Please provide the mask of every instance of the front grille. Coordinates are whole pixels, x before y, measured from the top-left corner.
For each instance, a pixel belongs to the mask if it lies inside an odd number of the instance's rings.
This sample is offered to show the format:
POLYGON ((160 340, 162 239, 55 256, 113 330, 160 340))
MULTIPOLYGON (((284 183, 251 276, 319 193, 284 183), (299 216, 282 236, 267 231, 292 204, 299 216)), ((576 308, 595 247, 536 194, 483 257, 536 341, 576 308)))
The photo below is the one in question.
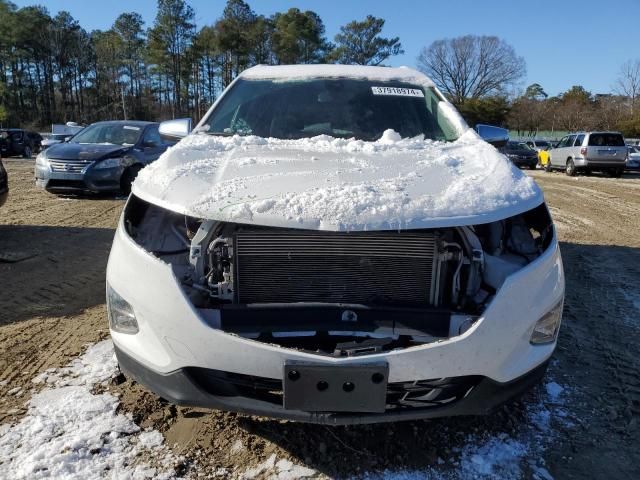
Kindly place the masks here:
POLYGON ((49 163, 53 172, 77 173, 81 173, 83 169, 93 162, 89 161, 79 160, 66 160, 50 159, 49 163))
MULTIPOLYGON (((483 377, 479 376, 461 376, 455 377, 404 382, 392 382, 387 385, 386 404, 386 411, 417 408, 424 409, 439 407, 452 404, 464 398, 479 384, 483 377)), ((266 402, 276 405, 282 405, 284 392, 281 380, 194 367, 188 369, 188 375, 198 386, 212 395, 225 396, 237 396, 266 402)))
POLYGON ((86 189, 87 187, 83 180, 65 180, 51 179, 47 184, 46 188, 51 189, 86 189))
POLYGON ((471 391, 480 381, 483 378, 479 376, 463 376, 447 378, 402 382, 389 383, 387 391, 387 408, 418 408, 444 406, 466 397, 471 391))
POLYGON ((432 288, 437 245, 436 236, 431 232, 347 232, 333 233, 281 230, 273 230, 240 232, 235 236, 236 292, 238 303, 279 303, 310 302, 382 305, 422 306, 433 304, 434 292, 432 288))

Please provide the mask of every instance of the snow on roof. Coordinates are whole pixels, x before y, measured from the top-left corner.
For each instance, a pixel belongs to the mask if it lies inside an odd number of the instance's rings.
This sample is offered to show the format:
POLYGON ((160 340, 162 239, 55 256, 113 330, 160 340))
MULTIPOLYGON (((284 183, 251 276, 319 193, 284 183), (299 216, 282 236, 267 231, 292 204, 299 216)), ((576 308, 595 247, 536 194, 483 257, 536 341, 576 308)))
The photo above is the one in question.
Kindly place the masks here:
POLYGON ((417 84, 430 87, 434 86, 432 80, 422 73, 413 69, 406 67, 393 68, 389 67, 327 64, 315 64, 313 65, 291 65, 275 66, 259 65, 246 70, 239 76, 246 79, 263 79, 294 80, 314 78, 348 78, 384 81, 399 81, 417 84))

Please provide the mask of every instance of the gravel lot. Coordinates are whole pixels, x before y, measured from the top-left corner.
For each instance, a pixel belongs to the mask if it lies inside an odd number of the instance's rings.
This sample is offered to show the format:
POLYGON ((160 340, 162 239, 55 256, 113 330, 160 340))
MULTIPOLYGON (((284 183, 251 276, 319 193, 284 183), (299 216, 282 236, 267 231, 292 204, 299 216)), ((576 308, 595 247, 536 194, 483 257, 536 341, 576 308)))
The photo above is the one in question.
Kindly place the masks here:
MULTIPOLYGON (((266 478, 279 471, 268 460, 273 457, 311 468, 316 476, 331 476, 456 478, 468 471, 482 478, 640 478, 640 177, 628 174, 619 180, 598 176, 570 178, 560 173, 546 173, 539 170, 531 173, 542 187, 558 228, 567 277, 567 292, 563 327, 548 382, 518 402, 488 417, 448 419, 377 426, 330 428, 169 406, 131 382, 117 376, 105 388, 121 397, 120 411, 130 413, 137 424, 159 430, 180 460, 177 474, 266 478), (495 458, 508 446, 526 445, 525 453, 514 455, 517 465, 473 465, 487 458, 485 449, 495 446, 494 438, 503 443, 495 458), (563 391, 561 402, 557 394, 557 387, 563 391)), ((104 273, 113 232, 125 200, 108 196, 79 198, 58 197, 35 189, 32 160, 3 160, 10 179, 10 196, 0 215, 0 424, 17 424, 27 411, 26 401, 41 388, 31 380, 51 368, 62 367, 85 350, 86 346, 108 337, 104 301, 104 273)))

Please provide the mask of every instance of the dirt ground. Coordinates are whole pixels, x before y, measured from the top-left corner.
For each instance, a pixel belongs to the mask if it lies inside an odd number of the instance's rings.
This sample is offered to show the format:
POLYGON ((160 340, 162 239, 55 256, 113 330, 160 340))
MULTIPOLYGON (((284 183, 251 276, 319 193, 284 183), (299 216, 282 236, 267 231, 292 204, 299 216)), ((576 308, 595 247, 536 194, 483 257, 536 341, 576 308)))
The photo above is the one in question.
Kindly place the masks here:
MULTIPOLYGON (((599 176, 568 178, 563 173, 530 172, 543 188, 558 229, 567 278, 567 293, 561 337, 550 374, 573 392, 566 407, 574 426, 557 426, 552 446, 545 451, 544 465, 555 478, 640 478, 640 208, 640 175, 626 174, 621 180, 599 176)), ((34 387, 30 379, 49 368, 62 366, 82 352, 84 346, 108 336, 104 302, 104 273, 114 229, 124 201, 112 196, 73 198, 58 197, 35 189, 32 160, 3 160, 10 177, 10 198, 0 210, 0 423, 13 422, 25 411, 24 404, 34 387)), ((264 461, 273 453, 333 477, 390 469, 420 469, 449 458, 468 436, 496 432, 517 432, 529 406, 541 395, 539 389, 488 417, 445 419, 389 425, 331 428, 170 406, 121 376, 108 388, 122 394, 122 409, 131 413, 138 424, 159 429, 177 454, 184 455, 184 468, 187 472, 224 477, 264 461)), ((525 470, 524 478, 533 476, 525 470)))

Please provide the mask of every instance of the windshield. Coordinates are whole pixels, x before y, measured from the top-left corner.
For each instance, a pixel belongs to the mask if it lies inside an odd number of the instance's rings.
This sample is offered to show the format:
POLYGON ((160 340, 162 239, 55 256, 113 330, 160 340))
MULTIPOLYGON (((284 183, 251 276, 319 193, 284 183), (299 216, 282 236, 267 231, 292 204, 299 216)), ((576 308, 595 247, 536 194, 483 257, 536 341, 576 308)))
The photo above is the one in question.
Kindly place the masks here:
POLYGON ((531 147, 524 143, 512 142, 508 142, 506 146, 506 149, 510 151, 528 151, 526 152, 532 151, 531 147))
POLYGON ((95 144, 105 144, 132 145, 136 144, 142 131, 142 127, 123 124, 93 124, 77 134, 68 142, 72 143, 95 144))
POLYGON ((253 135, 283 139, 299 139, 325 134, 335 137, 352 138, 368 141, 378 140, 386 129, 393 129, 405 139, 421 135, 429 139, 453 141, 457 136, 456 130, 440 109, 441 99, 434 89, 398 82, 385 82, 349 79, 313 79, 297 81, 247 80, 239 79, 203 124, 210 134, 223 135, 253 135))

